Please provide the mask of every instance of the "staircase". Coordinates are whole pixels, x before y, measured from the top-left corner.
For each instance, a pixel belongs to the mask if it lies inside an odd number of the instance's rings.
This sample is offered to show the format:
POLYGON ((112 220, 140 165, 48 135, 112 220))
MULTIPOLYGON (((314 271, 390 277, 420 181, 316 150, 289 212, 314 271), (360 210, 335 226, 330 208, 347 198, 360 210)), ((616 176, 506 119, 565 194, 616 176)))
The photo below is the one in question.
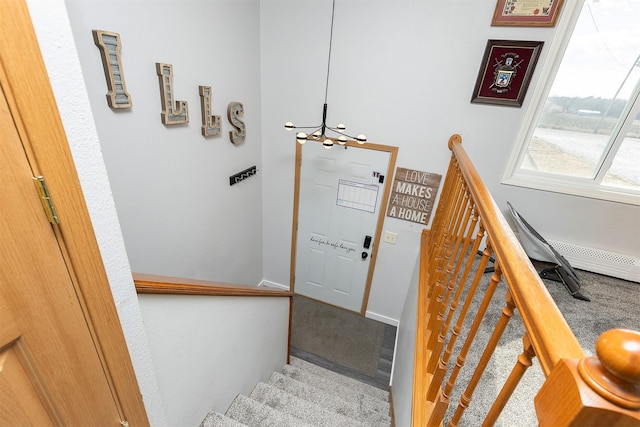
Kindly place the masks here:
POLYGON ((217 412, 210 412, 199 427, 236 427, 240 426, 257 427, 267 426, 274 427, 338 426, 382 426, 389 427, 391 423, 389 412, 389 394, 385 391, 325 369, 292 356, 289 363, 279 372, 274 372, 268 381, 258 383, 248 397, 238 394, 224 415, 217 412))

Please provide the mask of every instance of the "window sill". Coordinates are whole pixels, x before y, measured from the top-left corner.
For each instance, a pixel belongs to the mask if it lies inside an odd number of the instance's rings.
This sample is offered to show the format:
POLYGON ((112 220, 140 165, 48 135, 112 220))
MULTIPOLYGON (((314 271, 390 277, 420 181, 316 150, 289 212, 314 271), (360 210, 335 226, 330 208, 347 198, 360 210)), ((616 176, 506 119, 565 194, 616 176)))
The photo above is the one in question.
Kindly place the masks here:
POLYGON ((523 171, 521 170, 502 180, 502 184, 523 187, 558 193, 590 198, 632 205, 640 205, 640 192, 636 190, 598 184, 591 180, 583 179, 532 172, 523 171))

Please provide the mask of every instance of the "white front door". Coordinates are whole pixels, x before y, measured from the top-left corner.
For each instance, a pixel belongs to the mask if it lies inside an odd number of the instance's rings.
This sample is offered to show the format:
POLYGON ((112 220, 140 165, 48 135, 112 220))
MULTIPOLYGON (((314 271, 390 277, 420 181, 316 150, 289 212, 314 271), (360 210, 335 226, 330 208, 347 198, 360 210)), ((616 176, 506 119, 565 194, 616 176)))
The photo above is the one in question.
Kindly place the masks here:
POLYGON ((387 195, 385 185, 389 178, 391 152, 355 146, 335 146, 328 151, 318 143, 309 142, 301 147, 299 179, 298 219, 294 289, 296 293, 354 311, 364 311, 363 302, 378 243, 375 239, 379 238, 378 221, 382 218, 387 195))

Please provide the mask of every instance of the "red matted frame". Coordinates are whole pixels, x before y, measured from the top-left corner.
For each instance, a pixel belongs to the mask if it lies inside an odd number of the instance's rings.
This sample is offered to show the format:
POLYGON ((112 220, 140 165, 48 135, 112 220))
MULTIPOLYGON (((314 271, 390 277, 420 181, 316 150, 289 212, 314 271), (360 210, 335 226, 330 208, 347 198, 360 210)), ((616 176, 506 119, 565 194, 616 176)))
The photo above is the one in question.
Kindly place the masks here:
POLYGON ((554 26, 562 7, 563 0, 497 0, 497 2, 491 26, 546 26, 550 27, 554 26))
POLYGON ((488 40, 471 101, 473 103, 481 103, 520 107, 522 104, 543 44, 541 41, 524 41, 488 40))

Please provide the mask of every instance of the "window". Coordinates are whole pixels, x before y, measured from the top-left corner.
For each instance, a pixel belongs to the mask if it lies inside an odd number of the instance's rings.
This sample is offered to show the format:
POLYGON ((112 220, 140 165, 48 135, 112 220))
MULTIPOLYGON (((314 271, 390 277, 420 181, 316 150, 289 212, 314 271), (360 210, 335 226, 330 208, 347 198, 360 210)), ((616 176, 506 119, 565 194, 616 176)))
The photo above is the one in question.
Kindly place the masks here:
MULTIPOLYGON (((505 183, 640 205, 640 24, 640 0, 585 0, 580 9, 566 10, 565 15, 574 12, 575 25, 565 24, 566 29, 558 28, 565 36, 566 50, 556 65, 555 79, 538 95, 538 108, 526 122, 532 124, 523 135, 524 143, 511 163, 505 183)), ((547 73, 553 78, 553 67, 547 67, 547 73)), ((553 60, 551 51, 547 61, 553 60)))

